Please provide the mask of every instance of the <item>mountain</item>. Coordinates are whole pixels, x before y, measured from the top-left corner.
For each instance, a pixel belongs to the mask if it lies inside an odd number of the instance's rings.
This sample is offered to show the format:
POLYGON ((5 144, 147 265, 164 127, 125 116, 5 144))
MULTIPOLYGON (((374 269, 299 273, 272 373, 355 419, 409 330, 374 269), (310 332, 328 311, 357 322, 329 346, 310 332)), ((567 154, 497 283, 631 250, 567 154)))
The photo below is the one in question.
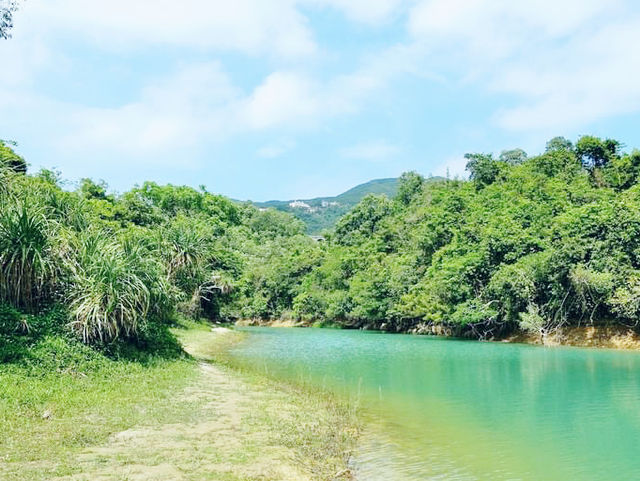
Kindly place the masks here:
MULTIPOLYGON (((273 208, 290 213, 304 222, 307 227, 307 233, 311 235, 317 235, 326 229, 331 229, 340 217, 346 213, 364 197, 369 194, 383 194, 390 198, 394 197, 397 191, 399 182, 398 177, 372 180, 354 187, 337 196, 331 197, 321 197, 309 199, 301 199, 285 201, 274 200, 265 202, 255 202, 254 205, 261 208, 273 208)), ((440 179, 433 177, 434 180, 440 179)))
POLYGON ((364 197, 369 194, 384 194, 390 198, 394 197, 398 187, 398 178, 386 178, 373 180, 352 188, 338 196, 328 197, 320 197, 309 199, 300 199, 285 201, 274 200, 265 202, 255 202, 254 205, 261 208, 273 208, 290 213, 304 222, 307 226, 307 232, 311 235, 320 234, 323 230, 332 228, 340 217, 346 213, 364 197))

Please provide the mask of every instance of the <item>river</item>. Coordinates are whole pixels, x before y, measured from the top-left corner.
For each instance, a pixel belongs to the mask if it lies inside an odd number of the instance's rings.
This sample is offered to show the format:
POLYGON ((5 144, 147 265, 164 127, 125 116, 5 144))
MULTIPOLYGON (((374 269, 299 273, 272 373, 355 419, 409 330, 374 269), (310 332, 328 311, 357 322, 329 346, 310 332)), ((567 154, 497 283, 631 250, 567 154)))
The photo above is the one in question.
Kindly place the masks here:
POLYGON ((270 376, 313 385, 332 392, 358 405, 366 426, 362 441, 353 461, 358 476, 362 481, 447 480, 533 480, 538 481, 625 480, 640 479, 640 355, 636 353, 572 348, 553 348, 358 331, 322 329, 246 328, 250 336, 231 353, 237 361, 268 372, 270 376))

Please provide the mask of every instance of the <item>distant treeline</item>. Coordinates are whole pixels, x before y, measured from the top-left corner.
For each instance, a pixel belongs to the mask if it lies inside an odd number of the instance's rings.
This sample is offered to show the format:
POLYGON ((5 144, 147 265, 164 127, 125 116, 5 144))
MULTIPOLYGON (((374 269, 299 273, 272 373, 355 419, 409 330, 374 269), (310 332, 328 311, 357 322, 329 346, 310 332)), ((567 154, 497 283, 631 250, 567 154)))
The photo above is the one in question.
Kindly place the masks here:
MULTIPOLYGON (((294 201, 271 201, 254 203, 259 208, 272 208, 289 213, 305 223, 308 235, 321 235, 324 231, 333 229, 338 220, 355 206, 368 194, 383 194, 390 198, 394 197, 397 191, 398 178, 388 178, 384 179, 376 179, 354 187, 336 197, 322 197, 310 199, 298 199, 294 201)), ((436 180, 440 178, 433 177, 429 179, 436 180)))
POLYGON ((75 191, 64 190, 54 171, 26 174, 26 164, 8 143, 0 143, 0 326, 0 360, 10 358, 40 330, 59 329, 97 346, 118 342, 142 344, 165 326, 179 313, 218 320, 290 318, 348 327, 382 327, 392 331, 431 330, 483 338, 521 328, 543 333, 565 324, 614 322, 636 326, 640 313, 640 152, 624 153, 618 141, 585 136, 574 144, 563 138, 551 139, 544 154, 529 158, 521 149, 503 152, 498 158, 488 154, 467 154, 470 180, 429 181, 416 173, 403 174, 396 197, 369 195, 342 218, 324 242, 315 242, 304 234, 304 224, 283 212, 259 209, 193 188, 147 183, 121 195, 110 194, 105 185, 84 179, 75 191))

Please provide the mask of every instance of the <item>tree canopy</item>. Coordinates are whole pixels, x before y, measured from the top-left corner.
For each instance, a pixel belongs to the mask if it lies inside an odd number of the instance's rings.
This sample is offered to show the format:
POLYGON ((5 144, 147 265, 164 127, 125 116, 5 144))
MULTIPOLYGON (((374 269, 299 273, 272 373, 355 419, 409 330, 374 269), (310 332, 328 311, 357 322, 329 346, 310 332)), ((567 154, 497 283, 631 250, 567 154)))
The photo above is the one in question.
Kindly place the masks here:
POLYGON ((27 170, 27 165, 24 159, 12 150, 16 147, 16 143, 0 140, 0 166, 10 169, 18 173, 25 174, 27 170))
MULTIPOLYGON (((236 202, 200 189, 147 182, 122 194, 111 193, 106 183, 83 179, 75 191, 62 190, 58 175, 50 170, 28 175, 24 161, 7 141, 0 144, 0 304, 30 315, 55 306, 64 312, 64 327, 88 343, 139 342, 178 313, 223 321, 286 318, 351 327, 382 327, 393 331, 422 330, 485 338, 522 328, 542 333, 566 324, 616 322, 636 327, 640 318, 640 151, 624 152, 617 141, 584 136, 574 144, 562 138, 552 138, 543 154, 529 157, 518 149, 504 152, 496 159, 490 154, 467 154, 470 180, 426 179, 413 171, 402 175, 395 198, 369 194, 338 221, 323 243, 306 236, 304 224, 287 213, 236 202)), ((13 326, 6 335, 18 337, 20 330, 13 326)))
POLYGON ((530 158, 519 149, 503 152, 497 160, 490 154, 467 154, 470 181, 456 180, 424 183, 413 173, 406 174, 394 202, 368 197, 341 220, 325 248, 323 262, 304 279, 302 291, 294 302, 296 316, 352 326, 373 325, 398 330, 441 325, 459 334, 483 337, 520 328, 543 331, 565 324, 604 322, 611 319, 634 326, 640 313, 636 308, 640 273, 640 255, 636 245, 640 220, 640 199, 638 191, 640 152, 623 153, 618 141, 586 136, 573 143, 560 137, 550 140, 544 153, 530 158))

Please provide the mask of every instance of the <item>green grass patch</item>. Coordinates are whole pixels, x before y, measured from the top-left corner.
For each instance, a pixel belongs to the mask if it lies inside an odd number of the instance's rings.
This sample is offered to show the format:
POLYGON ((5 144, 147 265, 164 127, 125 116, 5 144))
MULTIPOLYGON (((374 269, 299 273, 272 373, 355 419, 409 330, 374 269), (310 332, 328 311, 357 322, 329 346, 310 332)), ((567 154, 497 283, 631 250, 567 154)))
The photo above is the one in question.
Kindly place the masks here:
POLYGON ((9 481, 26 480, 34 481, 70 476, 74 479, 151 479, 164 469, 174 469, 186 479, 275 480, 326 480, 343 473, 355 443, 358 428, 353 409, 324 393, 271 379, 255 370, 234 365, 229 349, 246 337, 245 333, 218 328, 205 323, 180 319, 170 331, 148 337, 147 342, 165 346, 164 355, 152 355, 138 349, 113 345, 97 350, 64 335, 50 333, 22 340, 27 348, 20 357, 0 365, 0 479, 9 481), (171 346, 178 338, 190 355, 176 355, 171 346))
POLYGON ((216 335, 211 335, 212 327, 207 324, 183 320, 175 333, 190 352, 197 358, 223 366, 244 382, 252 386, 252 390, 261 393, 261 398, 244 424, 249 429, 270 433, 270 444, 287 448, 294 453, 295 461, 305 468, 311 478, 319 480, 334 479, 337 472, 348 478, 351 472, 346 468, 361 429, 357 400, 345 400, 307 382, 292 382, 272 378, 258 367, 236 362, 230 352, 233 346, 244 340, 249 334, 233 330, 221 331, 216 335))
POLYGON ((51 476, 73 473, 73 458, 82 448, 103 442, 112 434, 155 419, 169 420, 171 416, 171 394, 187 385, 197 374, 194 361, 186 355, 177 353, 175 338, 171 348, 171 337, 167 331, 154 340, 148 337, 146 342, 167 344, 154 355, 133 346, 119 345, 104 346, 99 350, 87 346, 70 336, 54 332, 36 334, 34 330, 36 322, 45 322, 42 317, 34 317, 30 335, 12 336, 13 344, 3 343, 5 362, 0 364, 0 425, 2 429, 0 440, 0 479, 46 479, 51 476), (46 463, 49 467, 42 467, 39 463, 46 463))

